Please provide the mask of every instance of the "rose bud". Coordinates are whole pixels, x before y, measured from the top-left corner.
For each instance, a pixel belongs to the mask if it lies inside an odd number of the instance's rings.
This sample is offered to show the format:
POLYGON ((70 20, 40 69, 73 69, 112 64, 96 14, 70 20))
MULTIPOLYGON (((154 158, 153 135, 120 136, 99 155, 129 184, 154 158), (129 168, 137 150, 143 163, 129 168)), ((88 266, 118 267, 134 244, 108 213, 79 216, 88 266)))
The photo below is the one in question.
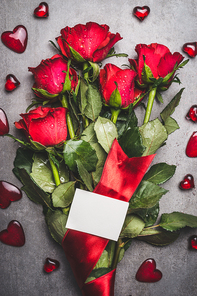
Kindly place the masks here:
POLYGON ((138 74, 137 81, 140 87, 146 87, 149 85, 154 84, 154 78, 158 80, 159 78, 163 78, 159 86, 160 90, 166 90, 171 84, 174 77, 175 71, 178 66, 184 58, 180 53, 176 52, 173 55, 170 51, 166 46, 157 43, 153 43, 149 45, 142 44, 138 44, 135 49, 138 55, 137 60, 129 59, 130 64, 132 69, 136 70, 138 74))
POLYGON ((79 24, 71 28, 67 26, 61 30, 61 36, 57 37, 56 40, 60 47, 62 54, 66 56, 69 60, 71 58, 77 62, 83 62, 88 61, 95 62, 99 62, 106 58, 107 55, 116 42, 122 39, 119 33, 114 34, 109 31, 109 27, 106 25, 100 25, 94 22, 89 22, 85 25, 79 24))
MULTIPOLYGON (((54 55, 51 59, 42 60, 40 64, 36 68, 30 67, 28 68, 30 72, 32 72, 34 76, 35 82, 32 89, 37 96, 43 100, 49 99, 51 100, 55 98, 56 99, 58 95, 65 92, 65 80, 67 72, 68 66, 67 60, 66 62, 61 55, 54 55)), ((77 74, 75 70, 69 67, 69 77, 71 82, 70 89, 75 90, 78 83, 78 79, 77 74)))
POLYGON ((66 117, 67 109, 63 107, 54 108, 44 107, 39 107, 32 110, 27 113, 21 114, 19 115, 23 118, 19 122, 15 122, 16 129, 22 129, 25 133, 28 140, 40 143, 42 145, 47 147, 50 146, 54 146, 62 143, 66 140, 67 136, 67 130, 66 117))

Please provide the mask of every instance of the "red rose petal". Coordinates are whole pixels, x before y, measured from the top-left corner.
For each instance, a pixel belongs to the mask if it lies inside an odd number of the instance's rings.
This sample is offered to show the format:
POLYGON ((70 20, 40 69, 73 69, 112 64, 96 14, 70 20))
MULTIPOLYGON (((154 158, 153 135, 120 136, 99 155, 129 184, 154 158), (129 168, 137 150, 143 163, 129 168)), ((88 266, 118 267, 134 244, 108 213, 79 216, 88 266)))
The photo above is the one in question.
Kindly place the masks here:
POLYGON ((15 27, 13 31, 6 31, 2 33, 1 38, 1 39, 5 46, 7 46, 7 47, 15 52, 19 53, 23 53, 25 50, 27 45, 28 35, 26 28, 22 25, 19 25, 15 27))
POLYGON ((162 277, 162 275, 161 271, 156 269, 156 264, 155 260, 150 258, 150 259, 145 260, 141 265, 138 270, 136 274, 136 280, 140 281, 141 282, 148 282, 150 283, 159 281, 162 277))
POLYGON ((4 209, 8 207, 9 206, 11 202, 16 201, 22 198, 22 193, 20 189, 14 185, 8 182, 4 181, 0 181, 0 208, 4 209))
POLYGON ((20 247, 24 245, 25 243, 25 235, 22 226, 18 221, 14 220, 12 220, 9 224, 6 230, 1 231, 0 234, 0 241, 5 244, 13 246, 20 247))

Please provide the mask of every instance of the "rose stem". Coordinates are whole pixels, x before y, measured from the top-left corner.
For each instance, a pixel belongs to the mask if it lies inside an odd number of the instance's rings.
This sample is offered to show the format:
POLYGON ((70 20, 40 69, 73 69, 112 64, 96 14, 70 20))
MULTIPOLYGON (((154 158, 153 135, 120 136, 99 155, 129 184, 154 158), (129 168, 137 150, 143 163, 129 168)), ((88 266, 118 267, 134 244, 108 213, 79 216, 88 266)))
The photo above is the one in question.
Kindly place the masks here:
POLYGON ((61 100, 62 106, 68 109, 66 116, 67 124, 69 132, 70 137, 71 139, 75 137, 75 134, 73 126, 71 117, 70 115, 68 102, 67 98, 65 94, 63 94, 61 100))
POLYGON ((144 120, 144 124, 148 123, 148 122, 150 118, 151 113, 153 105, 153 104, 155 97, 157 89, 158 88, 154 88, 150 90, 149 95, 147 107, 144 120))
POLYGON ((112 112, 111 118, 111 120, 115 125, 118 118, 119 112, 120 114, 121 109, 115 109, 111 108, 111 114, 112 112))
POLYGON ((112 266, 112 270, 115 269, 118 263, 119 256, 121 248, 122 248, 122 240, 123 239, 119 238, 116 244, 115 253, 113 260, 112 266))
POLYGON ((53 174, 54 179, 56 186, 59 186, 61 184, 58 170, 56 166, 51 158, 50 153, 48 153, 49 159, 49 160, 53 174))

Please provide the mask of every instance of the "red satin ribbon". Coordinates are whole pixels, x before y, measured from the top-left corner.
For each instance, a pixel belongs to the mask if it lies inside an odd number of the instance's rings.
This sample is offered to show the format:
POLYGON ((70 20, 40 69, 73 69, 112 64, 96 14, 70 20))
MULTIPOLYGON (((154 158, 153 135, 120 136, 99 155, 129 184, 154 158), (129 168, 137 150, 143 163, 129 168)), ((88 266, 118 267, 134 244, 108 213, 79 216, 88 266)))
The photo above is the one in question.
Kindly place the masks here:
MULTIPOLYGON (((66 233, 63 239, 62 246, 64 250, 78 284, 81 289, 83 296, 114 296, 115 269, 105 275, 85 284, 87 278, 96 264, 104 250, 109 240, 96 236, 85 233, 72 230, 69 229, 66 233)), ((155 155, 151 155, 142 157, 138 157, 128 158, 118 143, 115 138, 105 163, 102 175, 100 181, 93 192, 106 196, 128 202, 138 186, 147 170, 155 155)))

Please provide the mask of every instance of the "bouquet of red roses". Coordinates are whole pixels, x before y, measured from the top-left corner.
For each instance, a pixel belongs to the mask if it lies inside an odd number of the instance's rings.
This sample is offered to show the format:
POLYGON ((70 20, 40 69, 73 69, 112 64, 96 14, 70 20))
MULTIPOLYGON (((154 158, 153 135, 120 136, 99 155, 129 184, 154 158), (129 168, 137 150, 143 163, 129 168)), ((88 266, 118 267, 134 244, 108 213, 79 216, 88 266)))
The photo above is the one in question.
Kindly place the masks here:
MULTIPOLYGON (((173 82, 179 82, 177 71, 187 63, 179 52, 172 54, 166 46, 154 43, 149 45, 141 44, 136 45, 137 59, 129 59, 129 64, 123 69, 109 63, 101 69, 103 60, 112 56, 125 56, 125 54, 116 54, 113 47, 122 38, 119 33, 111 33, 108 26, 90 22, 85 25, 78 24, 72 28, 68 27, 61 30, 61 35, 56 38, 59 48, 53 42, 59 53, 49 59, 43 60, 36 68, 28 67, 34 76, 35 82, 32 88, 36 97, 25 113, 21 114, 22 119, 15 123, 16 128, 24 131, 27 141, 19 140, 9 134, 7 119, 1 125, 1 135, 7 135, 21 143, 22 147, 18 148, 14 164, 14 173, 23 184, 22 188, 31 200, 43 206, 43 212, 51 235, 62 246, 69 261, 78 284, 84 296, 113 296, 116 267, 134 238, 142 240, 154 245, 164 246, 174 241, 179 235, 179 230, 185 226, 197 227, 197 217, 177 212, 162 214, 158 222, 159 200, 168 191, 160 186, 174 175, 176 167, 162 162, 150 166, 156 152, 166 141, 169 135, 179 127, 177 122, 171 117, 181 98, 182 88, 177 94, 165 107, 158 118, 150 121, 150 116, 155 98, 163 104, 161 92, 167 90, 173 82), (128 205, 117 240, 66 227, 75 197, 76 189, 92 192, 93 199, 98 195, 104 196, 109 203, 117 201, 128 205), (148 95, 148 101, 145 109, 144 124, 140 127, 134 110, 137 106, 144 103, 148 95)), ((99 216, 104 209, 95 209, 92 216, 99 216)), ((151 282, 159 279, 151 275, 151 282)), ((99 226, 102 231, 107 225, 99 226)))

